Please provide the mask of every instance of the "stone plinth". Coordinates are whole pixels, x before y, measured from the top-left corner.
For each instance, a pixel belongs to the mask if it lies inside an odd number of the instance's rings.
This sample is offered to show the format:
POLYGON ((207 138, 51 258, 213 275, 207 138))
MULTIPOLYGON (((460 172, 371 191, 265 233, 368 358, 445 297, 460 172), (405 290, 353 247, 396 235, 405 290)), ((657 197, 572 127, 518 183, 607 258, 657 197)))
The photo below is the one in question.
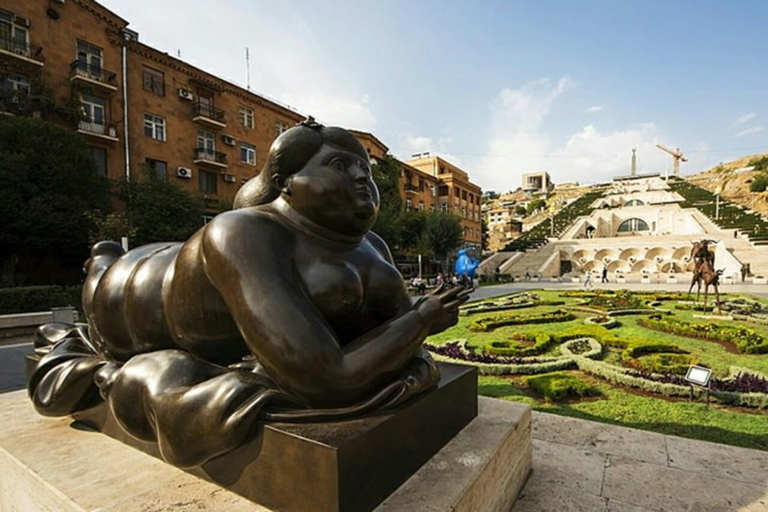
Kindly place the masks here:
MULTIPOLYGON (((102 434, 81 428, 69 418, 45 418, 37 414, 23 391, 0 395, 0 494, 0 511, 58 511, 111 510, 124 512, 152 510, 156 512, 184 509, 203 511, 225 510, 235 512, 269 510, 218 486, 187 473, 102 434)), ((478 416, 375 510, 384 511, 414 510, 433 511, 508 511, 530 472, 532 451, 530 411, 528 406, 480 397, 478 416)))

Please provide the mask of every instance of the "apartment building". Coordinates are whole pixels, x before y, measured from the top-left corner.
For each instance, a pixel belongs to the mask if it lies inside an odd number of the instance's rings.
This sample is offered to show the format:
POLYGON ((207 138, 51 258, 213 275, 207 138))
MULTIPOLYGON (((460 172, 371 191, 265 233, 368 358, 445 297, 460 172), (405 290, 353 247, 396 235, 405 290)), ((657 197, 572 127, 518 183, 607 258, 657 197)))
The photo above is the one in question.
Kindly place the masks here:
POLYGON ((215 210, 221 200, 231 200, 241 184, 257 174, 263 164, 270 145, 278 135, 304 118, 301 114, 244 89, 140 42, 138 34, 127 28, 129 23, 93 0, 0 0, 0 110, 25 115, 47 116, 45 111, 22 108, 27 98, 45 91, 57 106, 58 119, 69 105, 76 120, 73 127, 88 142, 100 172, 113 179, 139 179, 146 171, 177 182, 185 189, 202 192, 211 210, 215 210))
MULTIPOLYGON (((272 142, 279 134, 304 119, 304 115, 211 74, 141 42, 139 34, 128 28, 129 22, 92 0, 0 0, 0 112, 44 117, 69 123, 88 143, 99 171, 111 179, 140 180, 146 172, 171 180, 190 191, 202 193, 211 215, 225 202, 232 199, 241 185, 260 171, 272 142), (45 94, 56 107, 47 109, 31 99, 45 94)), ((467 243, 480 244, 480 188, 470 183, 467 173, 437 157, 415 164, 399 162, 401 192, 406 210, 430 210, 438 208, 461 215, 467 243)), ((374 160, 383 159, 389 150, 386 145, 370 132, 352 130, 374 160)))
POLYGON ((435 180, 436 189, 433 200, 436 209, 446 212, 450 211, 460 216, 466 244, 481 247, 481 201, 482 191, 480 187, 472 183, 467 173, 455 165, 437 156, 430 156, 425 154, 405 162, 408 166, 435 180))

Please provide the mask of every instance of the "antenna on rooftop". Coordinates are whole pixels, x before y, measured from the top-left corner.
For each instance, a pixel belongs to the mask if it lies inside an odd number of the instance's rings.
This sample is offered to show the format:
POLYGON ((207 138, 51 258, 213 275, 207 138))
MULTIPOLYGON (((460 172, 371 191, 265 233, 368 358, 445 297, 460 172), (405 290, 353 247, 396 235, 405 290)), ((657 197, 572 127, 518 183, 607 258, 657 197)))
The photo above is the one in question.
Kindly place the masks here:
POLYGON ((247 47, 246 46, 245 50, 247 78, 247 90, 250 91, 250 65, 249 48, 247 47))
POLYGON ((181 58, 181 50, 179 49, 177 49, 177 56, 180 60, 181 58))

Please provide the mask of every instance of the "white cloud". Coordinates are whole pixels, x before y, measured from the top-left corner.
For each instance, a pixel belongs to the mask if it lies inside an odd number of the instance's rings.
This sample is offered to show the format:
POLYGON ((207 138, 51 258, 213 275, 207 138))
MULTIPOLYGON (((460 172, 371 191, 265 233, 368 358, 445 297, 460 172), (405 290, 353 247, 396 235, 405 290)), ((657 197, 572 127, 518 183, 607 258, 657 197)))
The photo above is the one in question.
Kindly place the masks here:
POLYGON ((486 154, 480 159, 476 168, 470 169, 473 180, 485 188, 500 191, 513 190, 520 186, 522 173, 541 171, 548 171, 555 182, 578 181, 584 183, 592 183, 611 179, 614 175, 629 174, 631 167, 631 148, 637 148, 638 172, 665 172, 671 165, 671 157, 654 147, 660 137, 655 123, 645 123, 609 133, 603 133, 594 125, 587 125, 560 144, 552 141, 542 126, 557 102, 576 84, 566 76, 555 83, 545 80, 531 82, 516 90, 504 89, 493 104, 491 135, 486 154))
POLYGON ((736 125, 742 125, 753 119, 757 117, 757 113, 748 113, 739 117, 735 120, 733 124, 736 125))
POLYGON ((594 113, 602 111, 605 107, 605 105, 596 105, 590 107, 585 110, 586 113, 594 113))
POLYGON ((740 138, 744 136, 756 133, 762 132, 764 129, 764 127, 760 125, 761 126, 754 126, 750 128, 742 130, 738 132, 734 135, 734 138, 740 138))
POLYGON ((462 159, 458 156, 451 153, 450 148, 454 139, 446 137, 440 138, 436 141, 431 138, 422 136, 415 136, 408 134, 403 136, 397 148, 393 149, 393 153, 397 155, 401 160, 406 160, 410 159, 412 155, 428 152, 432 156, 438 156, 447 161, 459 167, 462 167, 462 159))
POLYGON ((316 118, 323 123, 371 131, 376 124, 376 116, 361 86, 348 71, 346 61, 323 51, 323 35, 314 32, 305 14, 288 3, 276 3, 265 11, 254 4, 243 2, 220 2, 217 6, 217 16, 210 16, 210 2, 206 0, 169 0, 154 2, 149 9, 146 2, 119 0, 103 0, 104 5, 131 22, 130 27, 140 32, 140 39, 150 45, 175 56, 180 49, 182 59, 206 71, 245 87, 247 83, 246 46, 250 52, 251 90, 316 118), (167 19, 174 19, 174 30, 168 30, 167 19))

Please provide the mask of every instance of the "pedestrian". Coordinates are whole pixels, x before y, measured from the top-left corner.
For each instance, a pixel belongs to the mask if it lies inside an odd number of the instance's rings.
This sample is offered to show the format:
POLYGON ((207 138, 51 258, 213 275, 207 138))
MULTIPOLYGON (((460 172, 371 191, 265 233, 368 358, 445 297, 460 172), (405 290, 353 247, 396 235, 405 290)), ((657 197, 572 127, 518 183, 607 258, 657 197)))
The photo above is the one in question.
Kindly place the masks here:
POLYGON ((607 267, 604 266, 602 270, 601 279, 601 283, 607 283, 609 282, 608 277, 608 272, 607 267))
POLYGON ((585 275, 584 286, 585 289, 589 289, 593 288, 593 284, 591 278, 591 272, 587 271, 585 275))
POLYGON ((436 278, 435 283, 438 288, 442 286, 444 283, 443 273, 438 273, 436 278))
POLYGON ((531 279, 530 271, 526 270, 525 275, 525 280, 528 281, 531 279))

